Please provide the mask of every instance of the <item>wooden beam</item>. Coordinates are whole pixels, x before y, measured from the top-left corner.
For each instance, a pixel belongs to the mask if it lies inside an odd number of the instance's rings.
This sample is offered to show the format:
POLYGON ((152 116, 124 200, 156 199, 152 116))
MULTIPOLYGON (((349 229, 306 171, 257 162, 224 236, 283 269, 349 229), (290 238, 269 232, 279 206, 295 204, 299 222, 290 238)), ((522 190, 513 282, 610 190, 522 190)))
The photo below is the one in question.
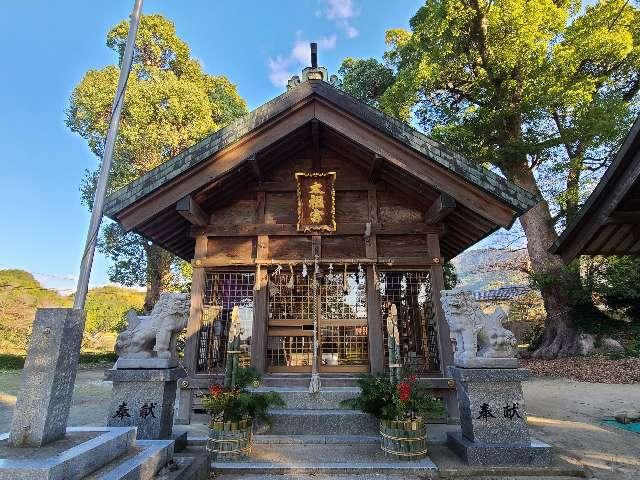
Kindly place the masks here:
POLYGON ((502 201, 449 170, 433 162, 425 161, 424 157, 409 148, 390 138, 386 135, 343 111, 337 109, 328 103, 318 98, 315 105, 315 117, 328 127, 349 138, 372 152, 384 156, 386 162, 399 168, 429 186, 441 192, 447 192, 459 202, 484 217, 503 227, 510 227, 516 216, 516 212, 502 201))
POLYGON ((378 175, 383 163, 383 157, 377 154, 374 154, 368 176, 370 182, 374 182, 378 179, 378 175))
MULTIPOLYGON (((199 334, 201 325, 203 307, 205 284, 205 272, 204 268, 194 267, 192 277, 190 307, 190 311, 186 329, 186 338, 184 354, 184 363, 187 373, 187 383, 192 375, 195 375, 197 362, 199 334)), ((182 424, 186 424, 190 423, 190 419, 192 407, 192 391, 189 384, 188 388, 180 388, 179 393, 180 398, 178 410, 176 416, 176 421, 182 424)), ((196 239, 195 254, 195 258, 202 258, 206 257, 208 248, 208 238, 203 235, 196 239)))
MULTIPOLYGON (((258 191, 283 193, 292 192, 296 192, 296 184, 291 182, 284 182, 268 181, 259 185, 254 189, 258 191)), ((334 187, 336 191, 367 191, 371 185, 369 182, 347 181, 338 177, 334 187)), ((380 185, 379 189, 384 189, 384 187, 380 185)))
MULTIPOLYGON (((341 257, 321 258, 319 263, 326 264, 332 263, 338 265, 346 263, 353 264, 371 265, 376 264, 382 267, 428 267, 441 265, 444 259, 436 257, 432 259, 424 257, 385 257, 381 256, 375 259, 366 258, 350 257, 341 257)), ((248 257, 244 258, 214 258, 198 259, 193 261, 192 264, 197 267, 209 268, 226 267, 243 267, 257 265, 257 264, 269 266, 282 265, 282 266, 293 265, 300 265, 304 262, 308 264, 313 262, 314 258, 280 259, 268 259, 262 260, 248 257)))
POLYGON ((436 199, 426 212, 425 215, 425 222, 429 224, 441 222, 446 217, 455 209, 456 205, 455 199, 445 193, 441 193, 436 199))
POLYGON ((259 163, 256 154, 252 154, 254 155, 249 156, 247 160, 251 167, 253 173, 258 181, 258 182, 262 182, 263 179, 259 163))
POLYGON ((195 201, 191 195, 184 196, 176 204, 176 211, 193 225, 202 227, 207 225, 209 222, 209 217, 195 201))
MULTIPOLYGON (((255 224, 219 225, 209 225, 205 227, 192 227, 191 235, 195 237, 202 234, 213 237, 229 237, 262 235, 279 236, 287 236, 306 235, 298 230, 295 224, 271 224, 257 223, 255 224)), ((417 224, 395 224, 371 225, 370 233, 377 235, 421 235, 430 233, 440 235, 444 233, 444 227, 440 224, 415 223, 417 224)), ((367 223, 338 223, 336 232, 318 233, 320 235, 365 235, 367 228, 367 223)))
MULTIPOLYGON (((448 376, 448 367, 453 365, 453 350, 450 338, 450 330, 443 311, 441 301, 441 292, 444 288, 444 279, 442 262, 439 262, 430 268, 431 298, 433 304, 437 328, 440 358, 440 364, 443 376, 448 376)), ((427 238, 429 257, 441 259, 440 245, 438 235, 429 234, 427 238)), ((459 417, 458 407, 455 393, 449 391, 445 398, 445 402, 449 417, 459 417)))
MULTIPOLYGON (((251 345, 251 363, 258 373, 265 373, 265 364, 267 333, 268 299, 268 294, 267 290, 268 282, 268 273, 266 268, 257 268, 256 272, 254 300, 253 323, 251 345)), ((258 236, 257 241, 257 259, 267 258, 269 249, 269 236, 258 236)))
POLYGON ((320 128, 319 123, 317 119, 313 119, 311 122, 312 153, 312 169, 315 173, 321 171, 321 163, 320 140, 320 128))
POLYGON ((613 224, 640 224, 640 211, 614 211, 607 219, 606 223, 613 224))

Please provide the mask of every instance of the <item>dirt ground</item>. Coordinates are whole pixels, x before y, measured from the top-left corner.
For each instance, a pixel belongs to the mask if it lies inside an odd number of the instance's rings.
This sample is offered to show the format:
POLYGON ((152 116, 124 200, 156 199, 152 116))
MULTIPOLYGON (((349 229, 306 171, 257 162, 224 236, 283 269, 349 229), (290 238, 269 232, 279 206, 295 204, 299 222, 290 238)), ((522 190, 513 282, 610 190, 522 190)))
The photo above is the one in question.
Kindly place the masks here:
MULTIPOLYGON (((586 469, 589 478, 601 480, 640 480, 640 435, 633 433, 600 425, 602 419, 612 417, 614 411, 624 408, 640 408, 640 384, 627 385, 587 383, 564 379, 537 378, 525 383, 524 387, 528 413, 533 435, 555 447, 558 454, 567 461, 581 465, 586 469)), ((111 388, 110 383, 103 381, 103 369, 82 369, 78 374, 70 418, 70 426, 101 425, 105 423, 111 388)), ((0 432, 8 431, 20 381, 20 371, 0 372, 0 432)))

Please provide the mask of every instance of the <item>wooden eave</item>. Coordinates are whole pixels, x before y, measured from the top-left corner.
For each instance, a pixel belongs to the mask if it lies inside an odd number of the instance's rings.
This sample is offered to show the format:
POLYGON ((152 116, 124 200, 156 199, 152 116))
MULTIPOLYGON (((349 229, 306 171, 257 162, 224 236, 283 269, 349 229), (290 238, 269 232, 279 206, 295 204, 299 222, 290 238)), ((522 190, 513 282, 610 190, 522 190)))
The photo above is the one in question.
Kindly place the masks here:
POLYGON ((640 255, 640 117, 638 117, 613 161, 592 193, 576 217, 567 227, 550 249, 551 253, 561 255, 564 261, 568 263, 579 255, 640 255))
POLYGON ((317 156, 319 138, 323 138, 324 148, 334 149, 348 161, 361 163, 370 173, 370 181, 380 181, 397 187, 422 200, 428 209, 442 194, 456 206, 447 211, 447 229, 443 236, 442 255, 450 258, 498 228, 510 226, 517 216, 538 203, 536 197, 487 170, 473 164, 401 122, 363 104, 323 82, 311 81, 302 84, 250 113, 139 178, 107 199, 105 213, 128 230, 133 230, 186 260, 192 258, 194 246, 191 230, 194 219, 201 223, 204 215, 230 199, 250 183, 261 184, 263 175, 283 159, 307 148, 312 148, 313 159, 317 156))

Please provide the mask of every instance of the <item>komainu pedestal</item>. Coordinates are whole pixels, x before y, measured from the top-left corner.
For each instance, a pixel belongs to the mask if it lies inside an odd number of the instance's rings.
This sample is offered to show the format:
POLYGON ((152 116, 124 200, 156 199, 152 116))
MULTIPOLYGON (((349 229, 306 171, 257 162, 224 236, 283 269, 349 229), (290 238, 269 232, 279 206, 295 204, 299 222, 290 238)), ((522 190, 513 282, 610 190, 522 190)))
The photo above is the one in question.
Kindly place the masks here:
POLYGON ((107 416, 107 426, 120 427, 133 426, 137 427, 137 439, 171 439, 177 384, 177 379, 187 375, 183 368, 169 368, 167 369, 111 369, 106 371, 105 378, 113 382, 111 403, 107 416))
POLYGON ((529 377, 529 373, 526 369, 506 368, 469 368, 449 367, 450 375, 455 380, 460 414, 461 432, 448 433, 448 445, 470 465, 483 466, 548 466, 551 461, 551 446, 530 438, 521 382, 529 377))

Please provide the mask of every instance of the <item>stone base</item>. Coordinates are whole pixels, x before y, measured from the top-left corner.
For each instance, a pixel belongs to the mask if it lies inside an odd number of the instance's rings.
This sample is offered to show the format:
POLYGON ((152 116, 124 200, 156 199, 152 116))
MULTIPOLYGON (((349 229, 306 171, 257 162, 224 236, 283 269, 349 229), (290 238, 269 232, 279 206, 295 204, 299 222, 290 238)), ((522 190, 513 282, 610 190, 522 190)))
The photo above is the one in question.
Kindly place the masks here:
POLYGON ((506 444, 482 444, 473 442, 464 437, 461 432, 448 432, 447 437, 447 445, 470 466, 528 466, 545 467, 551 464, 552 457, 551 446, 533 438, 528 445, 506 444))
POLYGON ((105 378, 113 382, 112 394, 110 407, 107 417, 107 425, 120 427, 129 426, 137 427, 137 439, 170 439, 172 434, 174 407, 177 385, 177 379, 185 376, 185 371, 179 367, 171 369, 109 369, 105 374, 105 378))
POLYGON ((477 357, 461 361, 454 361, 454 366, 462 368, 519 368, 519 360, 516 358, 484 358, 477 357))
POLYGON ((2 445, 8 442, 9 433, 0 435, 0 450, 2 454, 0 461, 0 480, 28 479, 33 480, 72 480, 81 479, 124 454, 135 445, 136 437, 135 428, 76 427, 66 429, 66 434, 63 438, 44 447, 30 448, 8 448, 2 445))
POLYGON ((115 369, 168 369, 177 367, 178 363, 177 359, 169 358, 159 358, 155 357, 149 358, 125 358, 119 357, 114 366, 115 369))

